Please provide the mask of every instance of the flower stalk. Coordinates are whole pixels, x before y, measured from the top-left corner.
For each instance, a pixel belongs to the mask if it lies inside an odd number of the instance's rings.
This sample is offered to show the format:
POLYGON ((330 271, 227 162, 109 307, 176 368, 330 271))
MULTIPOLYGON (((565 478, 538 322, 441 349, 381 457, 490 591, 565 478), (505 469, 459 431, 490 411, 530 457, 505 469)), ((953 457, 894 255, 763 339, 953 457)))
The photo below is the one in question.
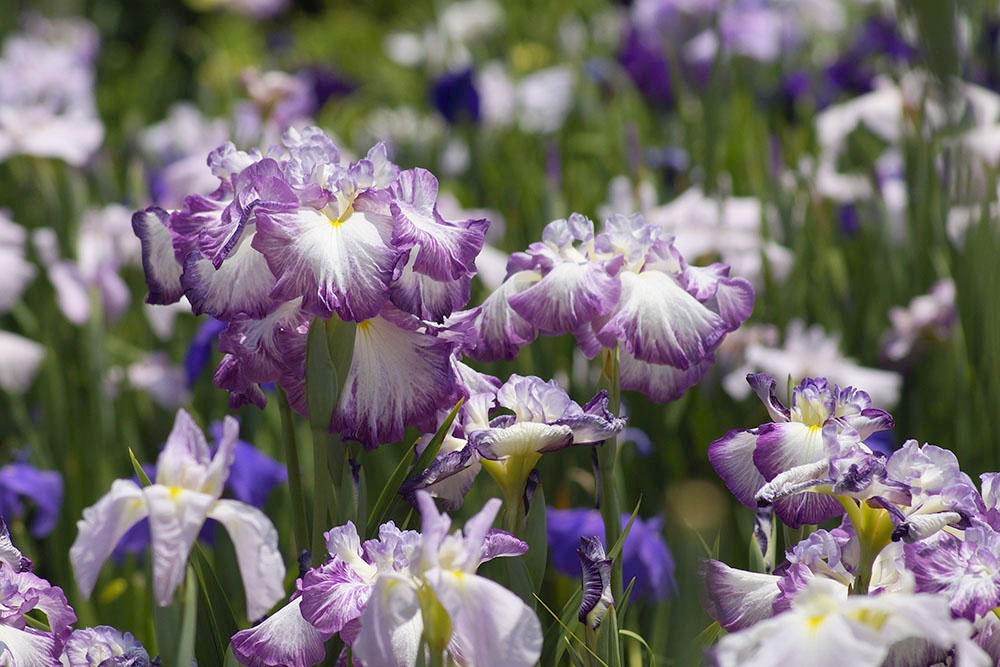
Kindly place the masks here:
MULTIPOLYGON (((617 453, 617 443, 614 438, 597 446, 599 478, 599 503, 605 531, 605 543, 609 548, 616 543, 621 534, 621 505, 615 483, 615 469, 617 453)), ((618 347, 603 350, 603 364, 598 388, 607 390, 609 398, 608 409, 612 414, 620 414, 620 380, 618 347)), ((622 560, 617 557, 612 565, 612 593, 615 599, 622 599, 622 560)))

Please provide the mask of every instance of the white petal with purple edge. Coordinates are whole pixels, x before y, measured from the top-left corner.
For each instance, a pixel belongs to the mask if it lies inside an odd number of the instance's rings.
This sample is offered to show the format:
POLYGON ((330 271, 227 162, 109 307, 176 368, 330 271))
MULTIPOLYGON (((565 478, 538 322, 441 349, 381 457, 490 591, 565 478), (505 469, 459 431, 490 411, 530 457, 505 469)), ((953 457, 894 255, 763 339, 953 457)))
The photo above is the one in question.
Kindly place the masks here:
POLYGON ((232 650, 241 663, 250 667, 310 667, 322 661, 325 656, 324 642, 331 637, 320 632, 303 618, 300 612, 301 598, 296 598, 290 602, 262 623, 252 628, 238 632, 232 637, 232 650))
POLYGON ((27 628, 22 630, 12 626, 0 624, 0 663, 20 667, 60 667, 61 663, 57 657, 59 649, 54 638, 50 634, 27 628))
POLYGON ((467 351, 469 357, 481 361, 514 360, 521 348, 535 339, 538 333, 537 328, 514 311, 507 302, 510 297, 528 288, 542 277, 538 271, 530 270, 517 272, 509 277, 503 284, 484 301, 476 316, 476 329, 479 333, 479 338, 474 347, 467 351))
POLYGON ((328 319, 335 311, 344 320, 361 321, 376 316, 388 299, 390 281, 401 253, 386 243, 383 222, 377 214, 354 210, 344 221, 335 221, 315 209, 302 208, 295 211, 270 210, 266 205, 256 208, 257 233, 252 244, 266 257, 268 266, 278 279, 271 296, 279 300, 291 300, 302 295, 304 309, 328 319))
POLYGON ((249 230, 245 230, 236 249, 229 254, 218 269, 207 259, 194 252, 186 258, 181 281, 195 314, 206 313, 218 319, 229 320, 240 314, 255 318, 263 318, 273 306, 271 292, 276 282, 263 255, 251 245, 255 235, 249 230))
POLYGON ((301 611, 304 618, 322 632, 333 634, 341 631, 347 623, 360 617, 367 603, 374 587, 372 583, 358 575, 356 571, 338 557, 335 557, 320 567, 311 569, 303 578, 301 611))
POLYGON ((239 568, 245 591, 248 618, 257 619, 264 615, 276 602, 284 597, 283 583, 285 568, 278 546, 278 533, 269 518, 257 508, 242 502, 222 499, 216 502, 207 515, 222 524, 228 533, 235 549, 239 568))
POLYGON ((640 391, 655 403, 665 403, 678 399, 685 391, 703 378, 715 361, 711 357, 700 361, 685 370, 682 370, 666 364, 655 364, 638 360, 625 349, 619 349, 621 389, 640 391))
POLYGON ((147 303, 164 305, 178 301, 183 293, 183 288, 180 282, 182 267, 175 257, 171 234, 167 228, 167 213, 160 208, 154 207, 136 212, 132 218, 132 225, 135 235, 140 239, 142 247, 142 263, 149 291, 147 303))
POLYGON ((606 315, 617 304, 621 291, 621 283, 614 274, 620 266, 620 262, 614 263, 611 273, 602 263, 590 262, 583 264, 562 261, 544 275, 540 281, 524 291, 509 298, 508 303, 519 315, 544 331, 553 334, 561 334, 573 332, 599 315, 606 315))
POLYGON ((704 603, 710 616, 717 620, 723 628, 730 632, 741 630, 773 615, 772 606, 775 600, 781 592, 777 584, 781 578, 777 576, 740 570, 715 560, 706 560, 701 573, 705 589, 704 603))
POLYGON ((659 271, 647 271, 641 274, 626 272, 621 273, 622 292, 619 305, 610 318, 597 332, 598 339, 607 347, 611 348, 619 341, 623 342, 625 350, 640 360, 660 364, 667 364, 685 370, 710 356, 726 332, 727 327, 721 318, 685 291, 672 276, 659 271))
POLYGON ((414 258, 419 250, 415 248, 410 251, 410 255, 400 275, 390 286, 390 296, 393 304, 401 309, 424 319, 442 322, 444 318, 467 303, 470 297, 471 279, 470 275, 463 275, 454 280, 441 281, 414 270, 414 258))
POLYGON ((755 507, 754 495, 767 482, 754 465, 753 455, 757 440, 756 432, 749 430, 731 430, 724 436, 709 445, 707 454, 709 461, 726 486, 740 502, 749 507, 755 507))
POLYGON ((140 487, 130 480, 116 480, 107 494, 92 506, 84 510, 82 518, 77 523, 77 536, 70 550, 70 560, 81 592, 85 598, 89 596, 96 582, 99 571, 123 535, 133 526, 148 515, 147 505, 140 487))
POLYGON ((415 420, 435 413, 454 390, 455 378, 451 365, 451 344, 428 332, 420 321, 389 306, 379 316, 358 324, 353 358, 347 380, 333 419, 333 426, 347 438, 360 440, 368 449, 402 438, 404 427, 415 420))

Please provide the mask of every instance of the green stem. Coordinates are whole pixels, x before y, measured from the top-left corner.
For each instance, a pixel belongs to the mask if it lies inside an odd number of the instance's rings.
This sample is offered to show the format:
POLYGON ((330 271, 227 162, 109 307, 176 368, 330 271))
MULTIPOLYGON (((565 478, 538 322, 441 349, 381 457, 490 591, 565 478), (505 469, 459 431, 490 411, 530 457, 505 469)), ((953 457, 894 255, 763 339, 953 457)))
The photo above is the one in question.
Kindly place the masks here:
MULTIPOLYGON (((617 452, 617 443, 615 438, 597 446, 600 488, 599 493, 600 508, 605 530, 605 545, 609 551, 621 535, 621 509, 620 500, 615 484, 615 468, 617 452)), ((604 350, 604 360, 599 387, 608 391, 609 399, 608 409, 616 416, 620 411, 620 384, 618 348, 604 350)), ((611 578, 612 594, 615 600, 621 600, 623 588, 622 569, 622 558, 617 558, 613 560, 611 578)))
POLYGON ((873 508, 864 503, 858 504, 853 498, 834 496, 845 509, 854 527, 859 540, 860 556, 854 583, 851 590, 852 594, 867 595, 871 580, 874 561, 885 546, 890 543, 893 526, 887 510, 879 508, 873 508))
POLYGON ((326 550, 323 534, 324 530, 329 529, 329 504, 331 500, 331 486, 328 467, 328 447, 327 434, 324 430, 312 429, 313 453, 314 490, 312 544, 312 561, 314 567, 321 565, 325 559, 326 550))
POLYGON ((279 403, 283 439, 290 491, 294 534, 296 546, 296 551, 307 548, 309 541, 305 510, 305 505, 294 417, 284 390, 281 390, 281 399, 279 403))

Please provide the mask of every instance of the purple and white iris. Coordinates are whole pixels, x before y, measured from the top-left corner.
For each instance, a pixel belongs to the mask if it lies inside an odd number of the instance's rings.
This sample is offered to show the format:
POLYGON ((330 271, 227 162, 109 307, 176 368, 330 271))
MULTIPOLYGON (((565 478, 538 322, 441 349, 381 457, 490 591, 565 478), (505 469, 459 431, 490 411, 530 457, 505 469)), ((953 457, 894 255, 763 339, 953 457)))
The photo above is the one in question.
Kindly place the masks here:
POLYGON ((785 407, 775 396, 776 382, 770 375, 748 375, 747 380, 764 404, 773 421, 753 429, 732 431, 709 445, 708 458, 731 492, 746 506, 773 505, 777 516, 789 526, 815 525, 844 512, 840 504, 828 494, 802 492, 826 490, 833 494, 857 497, 888 496, 898 499, 907 493, 904 485, 886 483, 885 463, 862 442, 873 433, 892 428, 893 420, 885 411, 871 408, 868 394, 852 387, 841 389, 821 378, 807 378, 792 391, 791 407, 785 407))
POLYGON ((725 335, 738 327, 751 314, 754 292, 747 280, 729 277, 729 267, 719 264, 701 267, 689 266, 660 227, 644 224, 640 215, 609 217, 602 233, 595 235, 593 222, 576 213, 567 220, 554 221, 545 227, 542 240, 510 258, 505 282, 481 306, 460 316, 475 323, 480 338, 463 350, 472 358, 482 360, 511 359, 540 332, 549 335, 573 333, 585 353, 593 359, 603 348, 620 350, 621 388, 639 390, 658 403, 674 400, 704 376, 714 360, 713 354, 725 335))
POLYGON ((72 631, 71 625, 76 621, 76 614, 68 604, 64 592, 27 570, 18 571, 5 562, 0 567, 0 663, 16 665, 58 666, 64 644, 72 631), (43 631, 27 625, 25 615, 34 610, 44 613, 50 630, 43 631))
POLYGON ((459 507, 480 468, 484 468, 499 483, 509 501, 521 497, 529 474, 543 454, 560 450, 572 445, 597 444, 615 436, 624 429, 625 419, 617 417, 607 409, 607 392, 601 391, 582 407, 571 399, 553 380, 546 382, 534 376, 524 377, 514 374, 495 392, 474 394, 461 410, 437 457, 428 468, 406 484, 401 492, 410 496, 418 489, 424 489, 433 496, 439 497, 451 508, 459 507), (491 418, 489 413, 500 408, 506 413, 491 418))
POLYGON ((533 611, 521 599, 498 584, 475 573, 481 563, 502 556, 516 556, 527 552, 528 545, 507 533, 490 528, 501 504, 498 499, 489 500, 481 511, 466 522, 464 531, 449 533, 450 519, 436 510, 433 499, 426 492, 416 492, 417 503, 423 519, 422 531, 401 531, 391 522, 380 526, 379 537, 362 543, 352 522, 325 533, 330 560, 306 573, 298 584, 299 591, 289 604, 259 626, 235 634, 232 648, 239 659, 249 665, 288 665, 304 667, 318 663, 324 656, 323 643, 337 632, 352 649, 352 655, 360 664, 408 667, 417 663, 423 637, 437 636, 443 640, 442 650, 459 665, 532 665, 538 660, 542 644, 541 627, 533 611), (441 608, 449 621, 443 627, 424 627, 433 623, 441 624, 441 608))
POLYGON ((123 633, 111 626, 98 626, 96 627, 74 630, 66 642, 61 659, 64 667, 148 667, 152 664, 148 653, 141 643, 135 639, 131 633, 123 633))
POLYGON ((143 488, 131 480, 115 480, 110 491, 84 513, 78 524, 78 534, 70 551, 70 558, 82 595, 91 595, 101 567, 124 534, 142 519, 148 517, 152 542, 154 590, 157 604, 167 606, 184 575, 189 552, 204 522, 210 518, 222 523, 232 539, 245 589, 248 618, 259 618, 284 596, 283 582, 285 567, 278 546, 278 533, 264 512, 242 502, 220 498, 234 458, 239 426, 235 419, 227 417, 223 424, 223 434, 215 455, 211 456, 205 437, 188 413, 181 409, 157 463, 156 483, 143 488))
POLYGON ((214 378, 217 385, 230 391, 232 407, 266 402, 259 385, 276 382, 287 392, 295 409, 305 413, 304 386, 305 340, 313 316, 358 322, 352 365, 331 428, 372 448, 400 439, 405 429, 448 405, 455 392, 457 379, 450 358, 467 333, 440 322, 467 302, 477 254, 483 246, 487 220, 446 221, 436 210, 437 178, 423 169, 402 170, 388 160, 380 143, 358 162, 344 162, 332 140, 316 127, 301 132, 291 129, 283 137, 284 145, 244 154, 228 143, 211 154, 209 162, 220 184, 210 196, 189 195, 181 209, 170 213, 155 207, 134 214, 132 227, 141 240, 150 303, 168 304, 186 294, 195 313, 206 313, 229 324, 219 339, 224 357, 214 378))

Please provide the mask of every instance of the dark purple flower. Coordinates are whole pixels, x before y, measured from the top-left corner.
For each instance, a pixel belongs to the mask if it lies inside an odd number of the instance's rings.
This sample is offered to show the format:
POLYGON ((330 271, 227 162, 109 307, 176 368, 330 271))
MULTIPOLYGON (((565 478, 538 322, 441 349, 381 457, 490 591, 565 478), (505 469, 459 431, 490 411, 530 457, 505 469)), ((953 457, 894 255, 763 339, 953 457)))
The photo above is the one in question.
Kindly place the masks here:
MULTIPOLYGON (((236 454, 225 486, 236 499, 262 509, 268 496, 274 487, 288 480, 286 467, 246 442, 239 439, 236 444, 236 454)), ((223 435, 223 422, 216 421, 210 425, 209 432, 217 444, 221 440, 223 435)))
POLYGON ((673 95, 669 64, 660 45, 653 41, 643 37, 640 31, 632 27, 622 42, 622 46, 617 58, 622 66, 626 70, 636 86, 652 104, 666 108, 673 106, 673 95))
MULTIPOLYGON (((622 551, 624 578, 625 583, 635 579, 633 596, 638 597, 648 596, 656 600, 666 599, 675 588, 674 575, 674 561, 661 534, 662 517, 644 520, 637 518, 633 523, 622 551)), ((547 512, 547 532, 550 560, 555 569, 569 576, 576 576, 580 571, 580 561, 577 552, 581 537, 596 536, 603 541, 604 532, 603 521, 598 510, 590 509, 573 509, 561 510, 548 507, 547 512)), ((629 517, 623 514, 622 527, 626 525, 629 517)))
POLYGON ((42 471, 27 463, 11 463, 0 468, 0 515, 8 519, 21 516, 25 511, 22 501, 27 498, 35 505, 35 512, 30 528, 31 535, 36 538, 43 538, 50 534, 56 525, 63 497, 63 480, 61 474, 55 471, 42 471))
POLYGON ((456 123, 467 120, 477 123, 480 117, 480 103, 479 94, 475 87, 475 75, 473 69, 469 68, 465 70, 446 72, 435 81, 431 89, 431 99, 434 106, 449 123, 456 123))

